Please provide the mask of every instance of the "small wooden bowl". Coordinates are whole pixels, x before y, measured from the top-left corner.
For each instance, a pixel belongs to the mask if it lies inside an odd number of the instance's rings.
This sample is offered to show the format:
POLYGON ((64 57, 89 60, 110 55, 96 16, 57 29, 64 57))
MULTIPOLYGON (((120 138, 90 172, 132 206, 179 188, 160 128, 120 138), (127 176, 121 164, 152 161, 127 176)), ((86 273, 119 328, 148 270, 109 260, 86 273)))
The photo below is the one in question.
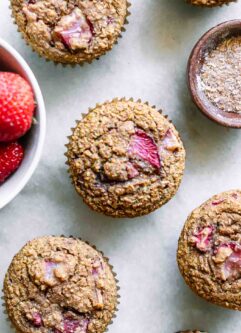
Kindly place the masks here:
POLYGON ((241 114, 234 113, 230 112, 226 112, 213 105, 208 99, 205 94, 201 89, 200 85, 198 81, 203 64, 204 60, 205 54, 206 53, 216 48, 219 43, 228 38, 241 35, 241 20, 231 20, 218 25, 210 30, 202 36, 193 49, 190 56, 188 63, 187 72, 188 80, 188 84, 192 99, 198 108, 210 119, 221 125, 234 128, 241 128, 241 114))

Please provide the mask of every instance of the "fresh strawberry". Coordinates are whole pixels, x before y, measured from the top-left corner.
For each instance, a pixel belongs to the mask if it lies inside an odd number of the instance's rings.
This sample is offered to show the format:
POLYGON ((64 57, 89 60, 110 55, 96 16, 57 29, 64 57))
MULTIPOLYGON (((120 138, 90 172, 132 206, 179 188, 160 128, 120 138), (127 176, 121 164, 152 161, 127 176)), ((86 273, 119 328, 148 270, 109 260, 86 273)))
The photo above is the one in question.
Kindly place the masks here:
POLYGON ((18 168, 22 161, 24 155, 24 151, 22 147, 19 143, 15 142, 13 143, 4 143, 0 144, 0 183, 3 183, 7 177, 8 177, 18 168))
POLYGON ((152 137, 151 137, 141 130, 137 130, 135 134, 132 137, 129 148, 129 152, 132 154, 136 155, 150 164, 154 167, 158 169, 160 169, 161 164, 160 162, 160 158, 158 152, 157 146, 152 137))
POLYGON ((6 142, 15 140, 22 136, 29 130, 31 126, 34 109, 35 108, 34 101, 33 93, 31 87, 27 81, 17 74, 13 73, 4 72, 0 72, 0 142, 6 142))

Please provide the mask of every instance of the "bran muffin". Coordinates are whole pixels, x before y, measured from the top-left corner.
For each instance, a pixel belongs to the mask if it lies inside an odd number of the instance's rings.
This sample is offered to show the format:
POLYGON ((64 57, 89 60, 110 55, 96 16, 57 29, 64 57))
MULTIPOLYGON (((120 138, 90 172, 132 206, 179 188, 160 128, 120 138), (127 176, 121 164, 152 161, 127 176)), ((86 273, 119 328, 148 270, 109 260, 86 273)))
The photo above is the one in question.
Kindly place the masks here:
POLYGON ((11 0, 12 12, 20 31, 27 42, 38 54, 48 59, 58 63, 69 64, 80 64, 84 62, 90 62, 104 54, 113 47, 122 31, 124 31, 123 26, 126 21, 126 16, 129 14, 127 10, 128 5, 127 0, 59 0, 11 0))
POLYGON ((187 2, 193 5, 205 7, 210 7, 221 6, 225 4, 227 5, 228 4, 232 2, 236 2, 238 0, 187 0, 187 2))
POLYGON ((185 159, 185 151, 178 133, 173 125, 157 110, 146 103, 123 99, 115 100, 98 105, 87 114, 77 125, 70 138, 67 154, 70 175, 77 192, 82 196, 85 203, 95 211, 114 217, 134 217, 147 214, 160 207, 173 197, 177 190, 183 174, 185 159))
POLYGON ((241 300, 240 296, 241 288, 241 190, 232 190, 214 196, 192 212, 185 224, 179 240, 177 258, 180 271, 186 282, 191 288, 195 292, 206 300, 218 305, 232 309, 241 310, 241 300))
POLYGON ((35 239, 27 243, 14 258, 7 272, 4 283, 4 294, 6 310, 13 325, 18 333, 99 333, 105 331, 116 309, 117 301, 117 289, 114 276, 106 258, 98 251, 83 241, 74 238, 58 237, 49 236, 35 239))

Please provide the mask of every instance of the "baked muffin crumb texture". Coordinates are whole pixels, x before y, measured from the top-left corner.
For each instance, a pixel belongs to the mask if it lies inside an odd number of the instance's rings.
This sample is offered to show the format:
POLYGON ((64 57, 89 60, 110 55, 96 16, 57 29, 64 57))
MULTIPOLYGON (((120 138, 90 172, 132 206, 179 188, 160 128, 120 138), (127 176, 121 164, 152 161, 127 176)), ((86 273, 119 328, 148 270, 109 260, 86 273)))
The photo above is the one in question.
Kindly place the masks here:
POLYGON ((115 217, 133 217, 146 214, 158 208, 169 200, 176 192, 181 180, 184 168, 185 152, 178 133, 172 124, 159 112, 154 108, 145 103, 122 99, 116 99, 110 102, 99 104, 84 117, 77 125, 69 141, 67 154, 70 174, 77 192, 82 196, 85 202, 94 210, 115 217))
POLYGON ((29 241, 14 258, 5 277, 4 286, 5 305, 9 317, 16 330, 20 333, 97 333, 104 332, 111 320, 116 309, 117 301, 117 291, 115 278, 107 261, 102 254, 86 243, 75 238, 57 237, 43 237, 29 241))
POLYGON ((237 310, 241 310, 240 290, 241 268, 241 190, 232 190, 214 196, 191 213, 186 222, 179 240, 177 257, 180 270, 186 282, 198 295, 215 304, 237 310))
POLYGON ((69 1, 65 0, 11 0, 11 5, 14 17, 20 31, 29 45, 42 56, 57 63, 72 64, 80 64, 84 62, 90 62, 95 59, 104 54, 113 47, 122 31, 124 31, 123 25, 127 23, 126 18, 129 14, 128 10, 129 4, 126 0, 106 0, 102 1, 94 0, 73 0, 69 1))

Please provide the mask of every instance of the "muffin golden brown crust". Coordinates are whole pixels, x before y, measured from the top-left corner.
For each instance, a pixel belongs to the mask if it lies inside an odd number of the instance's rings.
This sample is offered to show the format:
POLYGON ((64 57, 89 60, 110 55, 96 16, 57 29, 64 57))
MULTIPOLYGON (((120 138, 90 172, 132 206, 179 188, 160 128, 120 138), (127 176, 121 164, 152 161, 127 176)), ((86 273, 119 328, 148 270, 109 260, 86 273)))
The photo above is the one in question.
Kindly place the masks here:
POLYGON ((187 2, 193 5, 205 7, 210 7, 221 6, 225 4, 228 4, 232 2, 236 2, 238 0, 187 0, 187 2))
POLYGON ((185 152, 178 133, 172 124, 159 112, 155 108, 141 102, 136 102, 132 100, 116 99, 111 102, 98 105, 85 116, 83 120, 79 122, 74 130, 69 142, 67 154, 70 174, 77 192, 82 196, 84 200, 93 210, 115 217, 134 217, 147 214, 160 207, 173 197, 177 190, 183 174, 185 159, 185 152))
POLYGON ((7 272, 4 283, 4 293, 7 313, 16 330, 20 333, 97 333, 104 332, 114 313, 117 303, 117 291, 115 279, 106 259, 95 249, 79 239, 52 236, 35 239, 27 243, 14 258, 7 272))
POLYGON ((70 64, 80 64, 84 62, 90 62, 104 54, 113 47, 122 30, 128 13, 127 8, 128 4, 126 0, 105 0, 101 1, 95 0, 17 0, 11 0, 13 15, 20 31, 29 45, 42 56, 50 60, 61 63, 70 64))
POLYGON ((240 285, 241 277, 241 190, 233 190, 216 195, 196 209, 191 213, 186 222, 180 237, 177 255, 177 258, 180 271, 190 288, 200 296, 211 302, 221 306, 237 310, 241 310, 241 300, 240 295, 241 289, 240 285))

